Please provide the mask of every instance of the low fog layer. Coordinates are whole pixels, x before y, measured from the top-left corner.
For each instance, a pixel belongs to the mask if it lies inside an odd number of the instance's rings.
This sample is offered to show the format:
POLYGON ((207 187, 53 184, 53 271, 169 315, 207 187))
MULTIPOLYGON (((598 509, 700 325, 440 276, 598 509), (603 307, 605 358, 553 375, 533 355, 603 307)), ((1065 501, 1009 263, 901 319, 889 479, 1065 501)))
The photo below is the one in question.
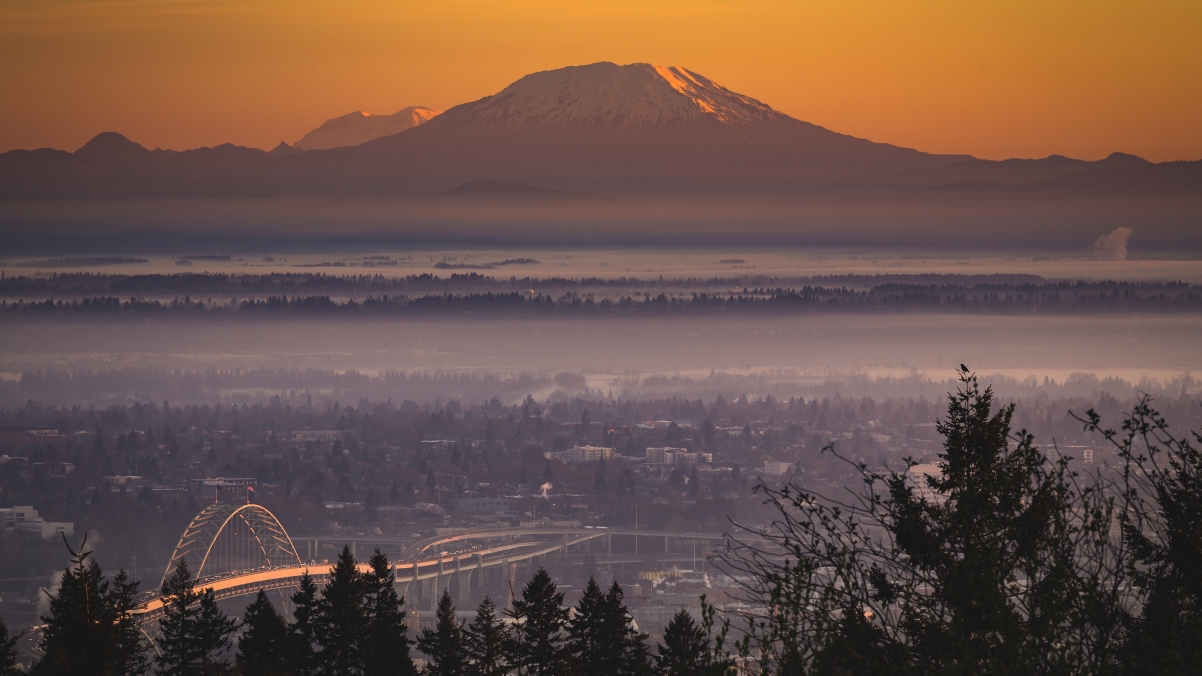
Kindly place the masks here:
POLYGON ((1067 251, 1084 253, 1096 239, 1124 226, 1136 229, 1131 250, 1182 253, 1202 250, 1197 224, 1202 204, 1193 194, 1134 195, 1094 188, 1072 195, 1014 194, 1003 188, 931 189, 905 193, 859 189, 764 194, 752 192, 716 191, 709 193, 631 193, 620 195, 447 195, 345 198, 283 198, 0 200, 0 226, 8 235, 0 245, 0 256, 139 251, 144 252, 278 251, 282 247, 315 250, 332 248, 465 247, 820 246, 855 247, 920 247, 930 250, 966 249, 1067 251))
MULTIPOLYGON (((1202 353, 1197 348, 1202 315, 1031 317, 940 314, 888 314, 882 315, 735 316, 604 319, 481 319, 446 317, 398 321, 109 322, 105 321, 10 322, 0 325, 0 370, 13 382, 25 371, 107 370, 145 367, 190 370, 251 368, 354 370, 375 376, 385 371, 481 373, 499 375, 583 373, 588 387, 616 394, 650 392, 666 396, 738 396, 764 387, 734 382, 728 388, 703 382, 713 371, 733 375, 786 373, 783 382, 771 386, 777 397, 807 393, 801 383, 849 373, 905 377, 914 372, 942 381, 958 364, 967 363, 983 373, 1002 373, 1019 379, 1048 376, 1062 382, 1075 371, 1118 377, 1135 384, 1144 376, 1167 380, 1187 372, 1202 373, 1202 353), (667 378, 646 384, 649 375, 667 378)), ((265 381, 230 387, 251 395, 260 390, 267 395, 310 387, 319 394, 337 387, 354 396, 357 386, 297 381, 275 387, 265 381)), ((529 387, 478 391, 478 397, 549 395, 559 388, 552 383, 532 383, 529 387)), ((452 398, 457 388, 441 386, 398 394, 398 398, 452 398)), ((162 384, 123 394, 159 399, 162 384)), ((382 393, 373 385, 359 396, 382 393)))

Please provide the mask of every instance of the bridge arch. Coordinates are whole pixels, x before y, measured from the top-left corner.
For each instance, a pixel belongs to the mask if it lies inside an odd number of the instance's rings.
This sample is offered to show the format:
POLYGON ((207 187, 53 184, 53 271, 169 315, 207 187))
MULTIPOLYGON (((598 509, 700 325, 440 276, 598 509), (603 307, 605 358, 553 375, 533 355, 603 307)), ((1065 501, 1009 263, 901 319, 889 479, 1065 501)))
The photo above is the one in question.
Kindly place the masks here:
POLYGON ((180 561, 187 558, 196 578, 226 573, 239 568, 252 567, 256 564, 270 566, 301 565, 301 560, 288 534, 275 516, 264 507, 254 504, 214 504, 208 506, 195 517, 181 536, 161 580, 166 581, 180 561))

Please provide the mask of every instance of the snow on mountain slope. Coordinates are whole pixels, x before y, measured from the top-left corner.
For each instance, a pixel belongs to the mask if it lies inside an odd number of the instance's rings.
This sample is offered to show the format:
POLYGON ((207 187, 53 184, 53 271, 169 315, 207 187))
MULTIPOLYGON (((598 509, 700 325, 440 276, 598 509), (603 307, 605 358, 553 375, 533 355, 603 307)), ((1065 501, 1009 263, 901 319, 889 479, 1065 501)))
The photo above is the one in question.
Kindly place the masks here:
POLYGON ((358 111, 326 121, 319 127, 306 134, 295 146, 304 150, 328 149, 340 147, 354 146, 374 139, 399 133, 422 124, 436 116, 440 112, 424 107, 408 107, 392 115, 372 115, 358 111))
POLYGON ((297 166, 336 165, 357 173, 372 165, 415 176, 413 181, 448 189, 466 181, 513 181, 571 190, 648 190, 658 186, 696 187, 788 186, 824 184, 870 169, 901 171, 932 169, 968 157, 938 156, 840 134, 788 116, 759 101, 730 90, 697 73, 681 68, 640 63, 621 65, 605 62, 529 74, 496 94, 451 108, 417 129, 343 149, 296 159, 297 166))
POLYGON ((453 109, 457 121, 468 126, 521 128, 532 127, 568 129, 585 126, 644 128, 676 123, 713 121, 735 126, 789 119, 785 115, 754 99, 731 91, 700 75, 679 67, 664 67, 641 63, 620 66, 612 63, 597 63, 535 73, 523 77, 493 96, 453 109))

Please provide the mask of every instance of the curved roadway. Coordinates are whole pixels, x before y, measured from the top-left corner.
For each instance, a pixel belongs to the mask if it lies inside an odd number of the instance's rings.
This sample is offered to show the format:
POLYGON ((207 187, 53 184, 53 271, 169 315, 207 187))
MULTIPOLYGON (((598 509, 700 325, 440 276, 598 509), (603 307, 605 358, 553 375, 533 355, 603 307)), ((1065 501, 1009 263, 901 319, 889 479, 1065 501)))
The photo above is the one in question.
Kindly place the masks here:
MULTIPOLYGON (((525 560, 563 550, 597 538, 612 535, 634 535, 635 531, 562 529, 514 529, 457 534, 420 541, 406 549, 403 560, 393 564, 395 582, 403 584, 506 563, 525 560), (563 536, 563 540, 508 543, 422 559, 416 558, 432 547, 465 540, 515 536, 518 535, 563 536)), ((199 579, 195 586, 204 589, 212 588, 219 600, 270 590, 296 587, 306 571, 320 584, 326 581, 333 564, 303 564, 259 568, 199 579)), ((163 609, 163 598, 155 591, 148 594, 142 607, 135 613, 145 620, 156 619, 163 609)), ((679 533, 662 533, 639 531, 638 536, 693 538, 679 533)), ((370 571, 370 564, 362 563, 357 565, 361 573, 370 571)), ((695 539, 722 539, 721 535, 699 536, 695 539)))

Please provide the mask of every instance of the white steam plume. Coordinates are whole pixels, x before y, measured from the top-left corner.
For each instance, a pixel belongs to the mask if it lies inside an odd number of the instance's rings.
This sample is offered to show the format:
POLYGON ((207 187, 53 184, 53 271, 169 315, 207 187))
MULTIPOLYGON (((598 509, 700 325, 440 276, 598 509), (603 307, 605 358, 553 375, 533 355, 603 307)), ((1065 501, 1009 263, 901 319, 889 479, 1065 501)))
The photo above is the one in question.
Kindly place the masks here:
POLYGON ((1090 247, 1090 251, 1095 258, 1103 260, 1120 261, 1126 260, 1127 256, 1128 240, 1134 230, 1129 227, 1118 227, 1112 232, 1097 239, 1090 247))
POLYGON ((552 488, 552 483, 545 483, 541 485, 541 492, 539 497, 545 499, 549 499, 548 493, 552 488))
POLYGON ((38 604, 37 613, 39 618, 50 614, 50 601, 52 596, 57 597, 61 589, 62 579, 64 572, 60 570, 53 573, 50 578, 50 583, 48 587, 41 588, 38 598, 38 604))

